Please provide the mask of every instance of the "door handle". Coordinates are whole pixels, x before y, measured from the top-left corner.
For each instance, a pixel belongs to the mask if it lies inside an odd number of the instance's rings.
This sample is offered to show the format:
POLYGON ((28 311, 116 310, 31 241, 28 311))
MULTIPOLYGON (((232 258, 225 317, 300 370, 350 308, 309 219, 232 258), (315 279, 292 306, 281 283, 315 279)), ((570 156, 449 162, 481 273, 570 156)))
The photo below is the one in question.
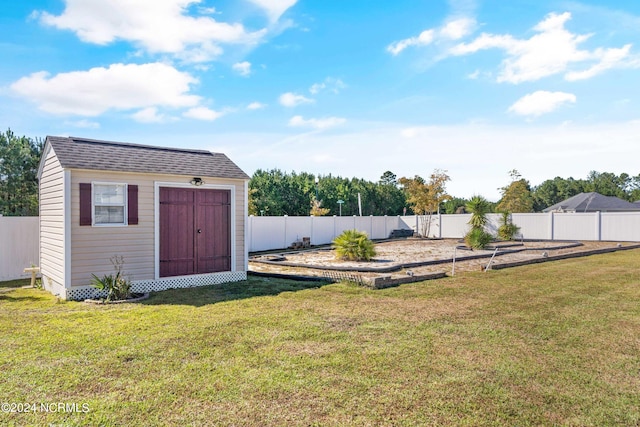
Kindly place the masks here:
POLYGON ((202 233, 202 230, 201 229, 197 229, 197 233, 200 234, 202 233))

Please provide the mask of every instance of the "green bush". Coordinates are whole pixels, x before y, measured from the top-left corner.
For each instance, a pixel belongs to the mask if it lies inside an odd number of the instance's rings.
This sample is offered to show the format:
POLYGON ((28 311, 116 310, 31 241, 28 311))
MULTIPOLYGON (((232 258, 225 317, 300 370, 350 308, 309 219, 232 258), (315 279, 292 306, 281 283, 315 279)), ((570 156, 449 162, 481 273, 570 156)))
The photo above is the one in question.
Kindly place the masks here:
POLYGON ((344 260, 361 261, 369 261, 376 255, 374 244, 368 237, 366 233, 355 230, 345 230, 342 234, 335 238, 333 242, 336 254, 336 258, 344 260))
POLYGON ((124 260, 122 256, 115 255, 110 260, 115 270, 115 274, 105 275, 101 278, 92 273, 91 285, 100 290, 105 290, 107 293, 106 301, 122 300, 127 299, 131 294, 131 282, 123 276, 122 271, 124 260))
POLYGON ((520 231, 520 228, 514 224, 512 222, 510 213, 506 212, 502 212, 501 224, 498 230, 498 237, 502 240, 513 240, 514 236, 520 231))
POLYGON ((468 201, 465 207, 467 211, 472 214, 469 224, 475 229, 482 229, 486 224, 488 220, 487 215, 491 209, 490 203, 483 197, 478 195, 475 195, 468 201))
POLYGON ((473 228, 465 235, 464 239, 467 246, 476 249, 483 249, 493 240, 493 236, 485 231, 481 228, 473 228))

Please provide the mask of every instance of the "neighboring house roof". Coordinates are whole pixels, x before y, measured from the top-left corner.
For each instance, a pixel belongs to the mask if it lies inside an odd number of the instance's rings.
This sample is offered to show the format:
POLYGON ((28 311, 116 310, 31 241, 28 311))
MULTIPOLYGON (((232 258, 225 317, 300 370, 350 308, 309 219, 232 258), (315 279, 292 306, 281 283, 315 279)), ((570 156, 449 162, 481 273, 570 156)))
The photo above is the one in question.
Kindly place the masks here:
POLYGON ((596 192, 590 192, 588 193, 581 193, 549 207, 542 211, 546 212, 594 212, 599 211, 604 212, 627 211, 640 211, 640 205, 628 202, 616 197, 602 195, 596 192))
POLYGON ((123 172, 153 173, 238 179, 250 179, 247 175, 223 153, 214 153, 203 150, 194 150, 171 148, 71 137, 63 137, 47 136, 46 143, 50 144, 64 169, 81 169, 123 172))

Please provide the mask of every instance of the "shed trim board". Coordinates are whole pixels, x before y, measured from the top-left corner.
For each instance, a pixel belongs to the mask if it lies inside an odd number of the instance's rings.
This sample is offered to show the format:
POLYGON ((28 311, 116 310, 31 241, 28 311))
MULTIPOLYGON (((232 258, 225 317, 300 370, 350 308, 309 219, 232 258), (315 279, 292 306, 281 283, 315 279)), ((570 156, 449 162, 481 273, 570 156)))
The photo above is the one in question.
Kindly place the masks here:
POLYGON ((248 272, 248 247, 247 243, 248 233, 248 227, 249 229, 248 220, 249 216, 248 215, 248 181, 245 180, 244 185, 244 216, 245 220, 244 229, 244 238, 245 246, 244 250, 245 254, 244 259, 244 270, 248 272))
POLYGON ((169 281, 172 279, 183 279, 187 277, 201 276, 204 277, 215 273, 196 274, 185 276, 181 276, 161 277, 160 272, 160 188, 184 188, 198 191, 199 189, 226 190, 230 191, 230 202, 231 206, 230 225, 231 260, 230 271, 236 273, 236 221, 234 213, 236 212, 235 186, 231 185, 209 184, 204 184, 197 187, 197 188, 190 184, 175 182, 154 181, 154 216, 155 220, 154 229, 154 249, 155 253, 154 258, 155 280, 169 281))
POLYGON ((64 230, 64 239, 65 275, 64 280, 65 296, 62 298, 67 298, 66 294, 71 287, 71 262, 72 258, 71 253, 71 211, 72 207, 71 194, 71 170, 66 169, 63 176, 64 182, 64 191, 63 196, 64 210, 63 214, 64 230))

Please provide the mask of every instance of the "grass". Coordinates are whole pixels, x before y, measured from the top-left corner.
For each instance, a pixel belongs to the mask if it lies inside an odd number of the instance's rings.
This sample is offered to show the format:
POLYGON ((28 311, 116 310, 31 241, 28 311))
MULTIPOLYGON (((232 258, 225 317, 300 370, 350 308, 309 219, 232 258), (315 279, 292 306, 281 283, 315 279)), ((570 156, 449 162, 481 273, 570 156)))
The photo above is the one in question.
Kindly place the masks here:
POLYGON ((87 413, 0 413, 0 425, 232 425, 255 426, 273 425, 526 426, 551 425, 584 426, 635 425, 640 424, 640 250, 634 250, 497 271, 461 274, 455 277, 374 291, 345 284, 325 285, 255 278, 231 285, 160 292, 144 303, 113 306, 94 306, 73 302, 61 302, 43 291, 32 289, 0 289, 0 397, 2 402, 58 402, 88 404, 87 413))
POLYGON ((30 280, 32 280, 28 278, 26 279, 19 279, 0 282, 0 289, 3 288, 16 288, 30 285, 30 280))

